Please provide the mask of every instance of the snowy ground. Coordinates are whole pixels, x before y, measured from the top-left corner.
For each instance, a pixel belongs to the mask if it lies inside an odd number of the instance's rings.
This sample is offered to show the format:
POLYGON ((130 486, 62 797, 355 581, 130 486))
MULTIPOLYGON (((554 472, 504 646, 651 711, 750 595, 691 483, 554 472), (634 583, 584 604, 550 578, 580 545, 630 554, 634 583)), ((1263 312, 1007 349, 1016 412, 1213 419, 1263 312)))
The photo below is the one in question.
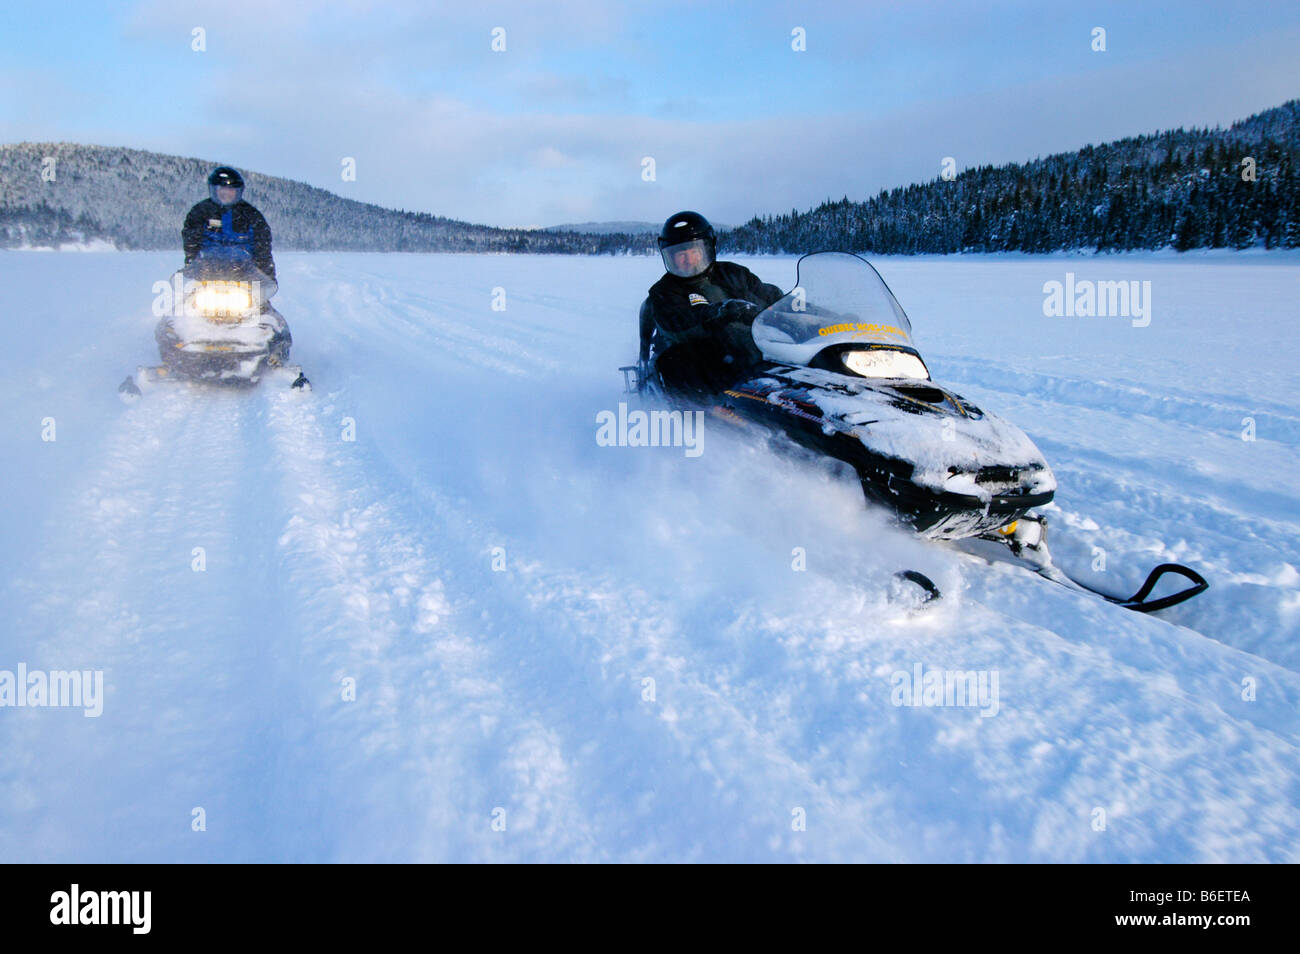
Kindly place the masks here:
MULTIPOLYGON (((315 392, 169 393, 123 407, 114 390, 127 371, 153 359, 151 285, 175 267, 176 255, 0 253, 8 347, 0 357, 1 670, 103 670, 103 711, 0 707, 0 861, 488 860, 1300 861, 1300 332, 1296 319, 1300 259, 1284 256, 889 259, 877 263, 910 315, 935 377, 1026 428, 1052 463, 1062 489, 1050 514, 1057 560, 1098 585, 1130 593, 1150 565, 1171 558, 1201 568, 1213 589, 1158 618, 1143 617, 894 531, 845 480, 710 429, 700 458, 676 448, 598 448, 595 417, 621 400, 618 366, 635 357, 635 308, 660 269, 654 259, 282 254, 278 299, 315 392), (1151 280, 1153 320, 1044 318, 1042 285, 1070 271, 1080 278, 1151 280), (997 675, 998 709, 894 706, 893 675, 916 667, 997 675), (885 579, 904 566, 930 573, 948 594, 935 612, 911 617, 886 601, 885 579)), ((793 258, 750 262, 768 281, 793 284, 793 258)))

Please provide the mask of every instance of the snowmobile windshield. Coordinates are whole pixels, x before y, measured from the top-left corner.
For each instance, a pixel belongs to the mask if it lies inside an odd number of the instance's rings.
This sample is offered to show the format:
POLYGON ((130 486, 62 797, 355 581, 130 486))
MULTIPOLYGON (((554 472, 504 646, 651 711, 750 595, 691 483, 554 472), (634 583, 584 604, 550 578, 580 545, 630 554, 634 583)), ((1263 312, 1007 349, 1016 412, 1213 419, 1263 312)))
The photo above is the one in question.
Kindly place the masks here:
POLYGON ((664 247, 661 251, 665 267, 671 274, 684 278, 690 278, 701 274, 713 264, 709 245, 703 238, 664 247))
MULTIPOLYGON (((799 260, 796 287, 760 314, 752 324, 755 343, 767 358, 791 364, 806 365, 820 352, 832 346, 861 350, 901 350, 915 355, 909 319, 881 277, 868 262, 851 253, 821 252, 804 256, 799 260)), ((850 366, 854 373, 865 373, 850 366)))

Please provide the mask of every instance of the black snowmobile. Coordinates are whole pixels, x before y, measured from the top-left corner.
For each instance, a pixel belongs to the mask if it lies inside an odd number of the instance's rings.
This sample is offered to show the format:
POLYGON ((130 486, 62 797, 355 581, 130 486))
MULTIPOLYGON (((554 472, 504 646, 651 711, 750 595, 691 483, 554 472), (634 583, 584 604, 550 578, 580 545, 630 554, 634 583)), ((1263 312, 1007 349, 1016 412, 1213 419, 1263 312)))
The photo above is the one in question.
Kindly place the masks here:
POLYGON ((268 302, 279 286, 249 262, 207 258, 201 254, 173 277, 172 309, 161 318, 155 330, 161 365, 140 368, 118 387, 125 398, 139 397, 143 389, 162 381, 191 381, 229 387, 251 387, 272 372, 290 379, 292 388, 307 389, 311 386, 300 368, 287 363, 292 338, 284 318, 268 302))
MULTIPOLYGON (((795 289, 754 317, 750 333, 759 359, 711 393, 701 393, 698 375, 682 387, 671 372, 673 347, 653 356, 648 365, 622 368, 628 390, 683 406, 708 408, 720 420, 759 425, 813 451, 847 463, 857 475, 868 499, 892 509, 903 523, 929 538, 957 540, 976 538, 998 542, 1039 573, 1065 585, 1097 592, 1065 576, 1051 561, 1046 548, 1046 520, 1029 512, 1053 500, 1056 479, 1039 450, 1022 430, 934 381, 913 341, 909 319, 882 278, 866 260, 846 252, 818 252, 800 258, 795 289)), ((1109 600, 1144 612, 1176 604, 1202 591, 1208 584, 1194 571, 1170 563, 1155 569, 1138 595, 1126 599, 1098 593, 1109 600), (1185 576, 1195 585, 1173 596, 1148 599, 1158 579, 1167 572, 1185 576)))

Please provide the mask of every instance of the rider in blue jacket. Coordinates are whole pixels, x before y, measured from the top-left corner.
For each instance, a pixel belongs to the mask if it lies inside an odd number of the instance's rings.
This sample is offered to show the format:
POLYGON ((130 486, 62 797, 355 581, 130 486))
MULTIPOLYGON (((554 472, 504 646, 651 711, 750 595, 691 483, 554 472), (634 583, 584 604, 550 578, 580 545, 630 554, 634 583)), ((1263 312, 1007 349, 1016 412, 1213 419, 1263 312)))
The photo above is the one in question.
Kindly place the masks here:
POLYGON ((213 170, 208 179, 210 197, 196 204, 187 214, 182 232, 185 263, 189 264, 202 253, 203 257, 233 262, 250 262, 271 280, 275 279, 271 231, 263 215, 252 205, 242 200, 244 182, 238 170, 223 166, 213 170))

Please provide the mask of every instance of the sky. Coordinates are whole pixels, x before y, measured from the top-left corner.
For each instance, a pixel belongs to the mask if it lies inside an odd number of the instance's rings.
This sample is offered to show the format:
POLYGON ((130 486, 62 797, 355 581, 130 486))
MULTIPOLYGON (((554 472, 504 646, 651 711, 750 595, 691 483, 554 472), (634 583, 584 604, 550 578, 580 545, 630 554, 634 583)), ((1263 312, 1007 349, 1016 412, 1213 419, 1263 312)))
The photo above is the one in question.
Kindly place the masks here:
POLYGON ((0 6, 0 142, 63 141, 131 147, 205 159, 302 181, 363 201, 507 228, 615 220, 660 222, 678 208, 695 208, 722 225, 813 206, 828 198, 866 199, 885 188, 934 179, 947 156, 960 168, 1030 159, 1116 138, 1183 126, 1224 125, 1300 95, 1300 4, 1293 2, 965 2, 596 2, 276 2, 272 0, 68 2, 0 6), (1105 51, 1093 50, 1096 28, 1105 30, 1105 51), (354 161, 355 179, 343 178, 348 159, 354 161))

